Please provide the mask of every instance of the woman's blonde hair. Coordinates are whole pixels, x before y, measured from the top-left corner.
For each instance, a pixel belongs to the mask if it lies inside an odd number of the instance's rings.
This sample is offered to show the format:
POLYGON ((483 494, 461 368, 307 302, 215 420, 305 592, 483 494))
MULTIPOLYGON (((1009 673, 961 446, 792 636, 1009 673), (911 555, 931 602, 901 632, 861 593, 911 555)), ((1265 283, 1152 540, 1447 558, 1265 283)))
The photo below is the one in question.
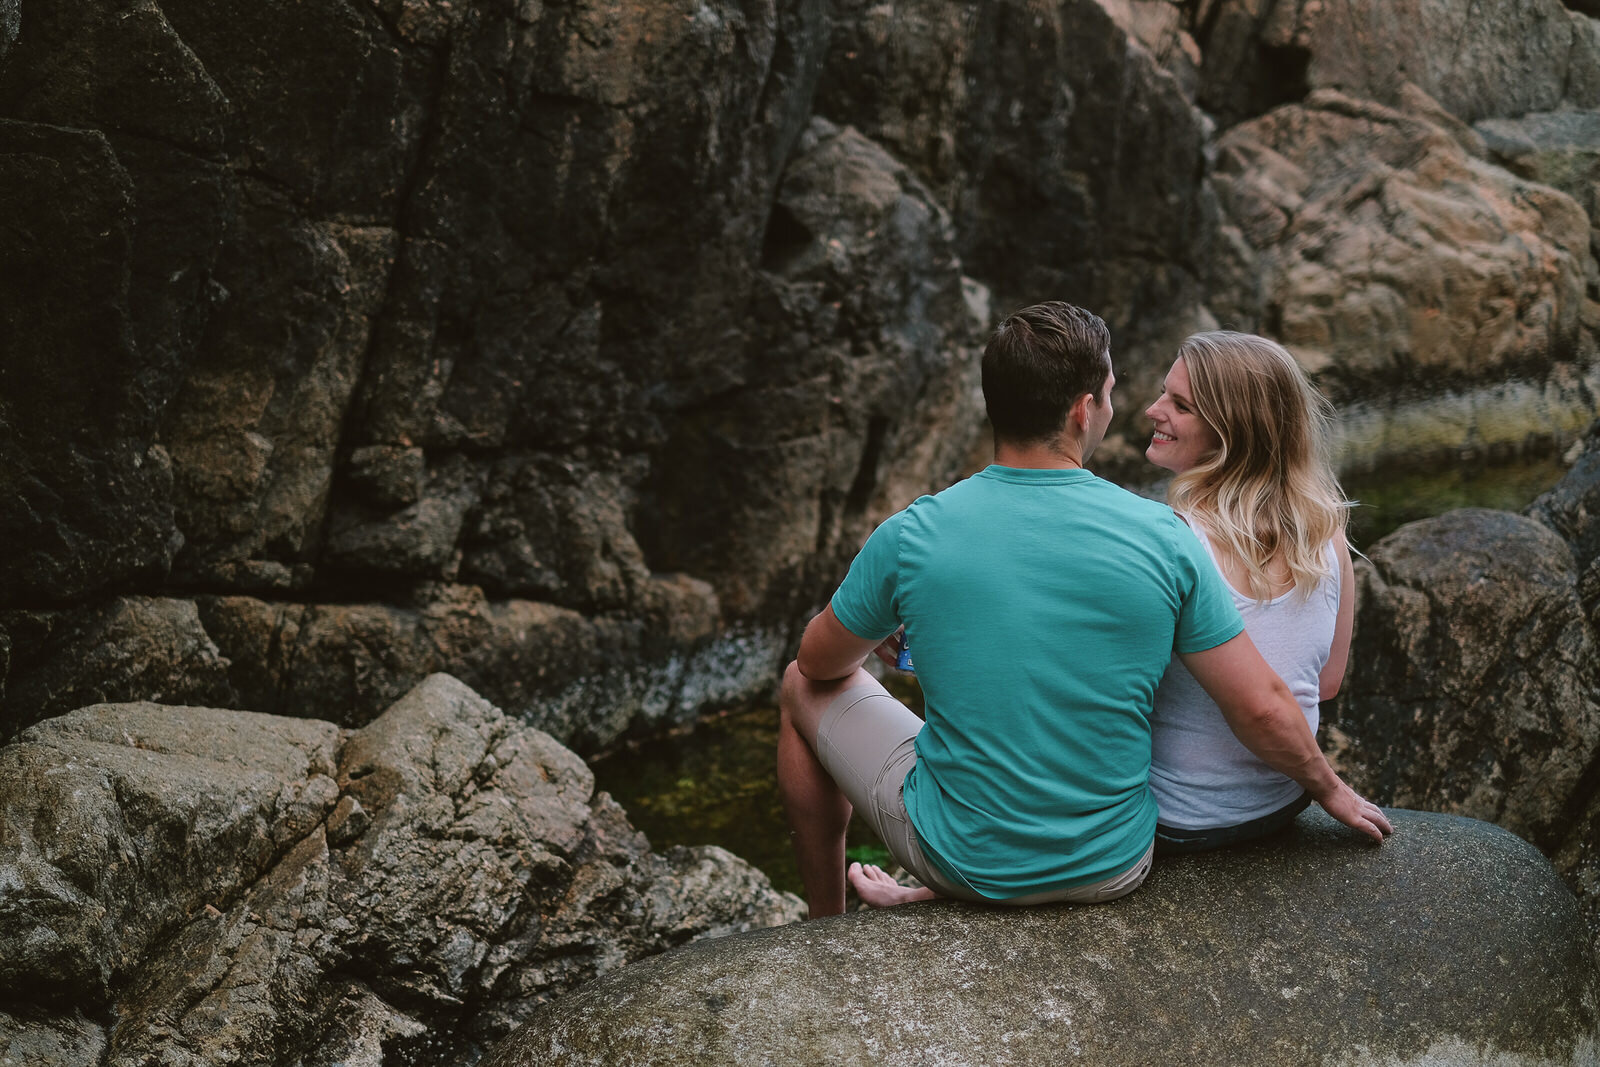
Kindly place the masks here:
POLYGON ((1262 601, 1271 597, 1274 584, 1267 568, 1276 560, 1286 566, 1296 591, 1308 597, 1327 573, 1323 546, 1345 529, 1349 506, 1338 484, 1328 455, 1334 411, 1283 345, 1258 336, 1227 331, 1194 334, 1181 344, 1178 355, 1185 363, 1197 415, 1214 430, 1222 443, 1212 456, 1174 478, 1167 495, 1173 509, 1202 525, 1210 537, 1245 568, 1249 594, 1262 601))

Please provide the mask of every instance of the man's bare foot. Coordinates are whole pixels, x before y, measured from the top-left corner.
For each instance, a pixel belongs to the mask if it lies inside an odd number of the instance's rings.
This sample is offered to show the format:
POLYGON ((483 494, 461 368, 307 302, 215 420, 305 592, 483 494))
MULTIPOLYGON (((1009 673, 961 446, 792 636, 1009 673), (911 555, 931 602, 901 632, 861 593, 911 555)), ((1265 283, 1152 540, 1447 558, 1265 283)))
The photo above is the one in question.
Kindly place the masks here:
POLYGON ((851 862, 847 872, 848 880, 862 901, 870 907, 881 908, 914 901, 936 899, 937 894, 927 888, 913 888, 900 885, 886 872, 877 866, 851 862))

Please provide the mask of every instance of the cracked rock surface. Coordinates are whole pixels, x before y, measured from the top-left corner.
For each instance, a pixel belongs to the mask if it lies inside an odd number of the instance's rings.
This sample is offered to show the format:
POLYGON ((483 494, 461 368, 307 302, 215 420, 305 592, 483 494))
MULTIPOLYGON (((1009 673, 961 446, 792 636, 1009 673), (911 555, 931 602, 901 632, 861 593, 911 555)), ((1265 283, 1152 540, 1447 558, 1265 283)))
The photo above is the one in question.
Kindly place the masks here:
POLYGON ((432 675, 362 730, 347 733, 330 723, 221 710, 141 704, 97 705, 37 724, 0 755, 0 1063, 29 1065, 361 1064, 470 1062, 545 999, 629 961, 693 939, 794 920, 801 905, 735 856, 713 847, 652 852, 578 757, 542 732, 518 725, 449 675, 432 675))

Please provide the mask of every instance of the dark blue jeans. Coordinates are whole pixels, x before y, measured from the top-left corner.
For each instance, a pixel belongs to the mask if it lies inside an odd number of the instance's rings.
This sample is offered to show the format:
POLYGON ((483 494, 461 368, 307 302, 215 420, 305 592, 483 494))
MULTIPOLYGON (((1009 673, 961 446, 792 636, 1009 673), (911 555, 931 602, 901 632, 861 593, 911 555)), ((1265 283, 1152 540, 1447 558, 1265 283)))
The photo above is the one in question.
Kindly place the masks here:
POLYGON ((1310 804, 1311 799, 1308 794, 1302 793, 1299 798, 1279 809, 1264 816, 1233 826, 1192 830, 1169 827, 1158 823, 1155 835, 1155 849, 1158 856, 1181 854, 1219 848, 1265 837, 1287 828, 1298 814, 1310 804))

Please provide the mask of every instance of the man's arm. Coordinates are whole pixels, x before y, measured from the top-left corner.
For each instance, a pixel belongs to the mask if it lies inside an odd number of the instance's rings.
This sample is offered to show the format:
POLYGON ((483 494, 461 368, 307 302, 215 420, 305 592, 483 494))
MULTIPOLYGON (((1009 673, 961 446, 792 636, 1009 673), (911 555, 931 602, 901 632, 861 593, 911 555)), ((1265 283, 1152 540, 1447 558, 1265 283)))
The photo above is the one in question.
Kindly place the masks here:
POLYGON ((837 619, 830 604, 807 625, 796 659, 801 674, 814 682, 830 681, 846 677, 860 667, 882 640, 862 638, 850 631, 837 619))
POLYGON ((1225 643, 1205 651, 1179 654, 1191 673, 1221 709, 1230 728, 1242 744, 1265 763, 1296 781, 1333 817, 1379 841, 1393 829, 1381 810, 1352 791, 1329 766, 1289 689, 1265 661, 1246 634, 1242 633, 1225 643))

